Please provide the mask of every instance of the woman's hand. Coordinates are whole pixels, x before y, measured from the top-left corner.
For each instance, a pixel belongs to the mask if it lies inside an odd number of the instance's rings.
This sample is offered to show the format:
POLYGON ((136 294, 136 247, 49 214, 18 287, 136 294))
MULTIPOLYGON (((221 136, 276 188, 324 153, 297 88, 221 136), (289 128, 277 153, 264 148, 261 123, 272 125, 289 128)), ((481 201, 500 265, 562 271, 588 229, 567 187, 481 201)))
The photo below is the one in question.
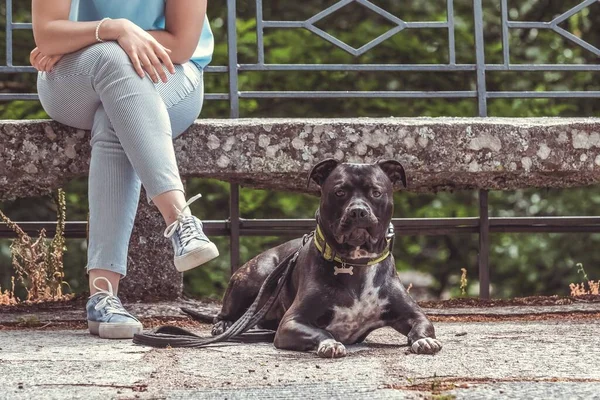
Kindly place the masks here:
POLYGON ((140 77, 144 77, 144 71, 146 71, 152 80, 157 84, 159 76, 163 82, 167 82, 167 76, 162 67, 163 64, 171 74, 175 73, 174 66, 169 55, 171 51, 163 46, 147 32, 142 29, 130 21, 125 19, 119 19, 117 20, 108 20, 101 26, 99 34, 100 38, 104 38, 102 34, 105 28, 117 32, 115 39, 118 43, 128 55, 136 71, 140 77))
POLYGON ((41 72, 50 72, 56 64, 64 55, 47 56, 41 53, 37 47, 31 51, 30 56, 30 61, 31 65, 41 72))

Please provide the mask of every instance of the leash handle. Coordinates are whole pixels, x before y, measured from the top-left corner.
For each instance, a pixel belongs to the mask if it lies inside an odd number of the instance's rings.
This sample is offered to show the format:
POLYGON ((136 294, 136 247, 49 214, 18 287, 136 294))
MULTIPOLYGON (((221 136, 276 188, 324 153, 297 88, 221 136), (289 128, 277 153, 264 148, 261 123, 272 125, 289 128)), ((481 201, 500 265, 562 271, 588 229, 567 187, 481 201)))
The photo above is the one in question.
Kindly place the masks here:
MULTIPOLYGON (((293 253, 285 257, 264 281, 254 301, 247 311, 224 332, 217 336, 210 338, 203 338, 187 330, 171 325, 161 326, 153 332, 134 335, 132 343, 154 347, 189 347, 200 348, 217 343, 231 341, 243 341, 242 335, 262 320, 275 303, 283 287, 289 278, 297 260, 300 251, 310 238, 311 234, 304 236, 302 246, 293 253), (272 290, 271 295, 257 312, 258 305, 263 302, 264 295, 272 290), (274 289, 271 288, 277 283, 274 289)), ((252 338, 266 337, 258 335, 252 338)))

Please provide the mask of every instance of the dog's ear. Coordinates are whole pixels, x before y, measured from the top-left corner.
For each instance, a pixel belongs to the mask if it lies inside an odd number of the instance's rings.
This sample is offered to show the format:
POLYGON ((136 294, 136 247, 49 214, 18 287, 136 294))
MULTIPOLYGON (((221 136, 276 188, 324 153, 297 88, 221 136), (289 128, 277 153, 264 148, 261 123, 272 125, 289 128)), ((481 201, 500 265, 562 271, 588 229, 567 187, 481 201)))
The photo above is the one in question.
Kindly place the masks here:
POLYGON ((307 189, 309 186, 312 179, 317 185, 321 186, 326 179, 337 166, 340 163, 336 160, 331 158, 322 161, 313 166, 309 174, 307 181, 307 189))
POLYGON ((377 162, 377 164, 384 172, 389 178, 393 184, 400 182, 402 182, 404 188, 407 188, 407 183, 405 171, 401 163, 397 161, 393 160, 382 160, 377 162))

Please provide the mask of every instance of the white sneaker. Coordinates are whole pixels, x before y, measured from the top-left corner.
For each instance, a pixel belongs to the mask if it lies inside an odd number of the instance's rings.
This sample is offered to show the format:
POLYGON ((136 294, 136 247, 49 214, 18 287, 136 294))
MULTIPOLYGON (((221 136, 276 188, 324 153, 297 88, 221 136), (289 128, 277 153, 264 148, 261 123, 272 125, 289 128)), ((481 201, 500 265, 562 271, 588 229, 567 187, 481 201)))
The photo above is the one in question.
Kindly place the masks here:
POLYGON ((132 338, 134 334, 141 333, 143 329, 142 324, 134 317, 130 313, 126 311, 118 297, 114 295, 111 283, 105 277, 97 277, 91 284, 99 291, 91 296, 88 301, 86 306, 88 326, 90 333, 108 339, 128 339, 132 338), (104 280, 108 286, 108 290, 101 289, 95 284, 99 280, 104 280))
POLYGON ((181 272, 193 269, 219 256, 218 250, 215 244, 208 239, 202 230, 203 226, 201 221, 197 218, 191 215, 184 214, 184 211, 189 208, 190 204, 202 196, 200 194, 191 198, 180 212, 175 222, 168 226, 164 232, 164 236, 171 239, 174 250, 174 262, 177 270, 181 272))

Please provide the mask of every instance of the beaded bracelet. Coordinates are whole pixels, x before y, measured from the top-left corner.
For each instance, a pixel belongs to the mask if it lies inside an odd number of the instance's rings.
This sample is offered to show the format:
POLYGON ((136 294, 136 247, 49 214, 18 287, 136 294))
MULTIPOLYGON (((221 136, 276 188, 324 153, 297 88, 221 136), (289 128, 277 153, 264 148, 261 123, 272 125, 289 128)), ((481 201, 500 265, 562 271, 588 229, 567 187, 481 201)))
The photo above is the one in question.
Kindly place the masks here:
POLYGON ((99 36, 99 30, 101 26, 105 21, 111 19, 107 17, 99 21, 96 27, 95 31, 95 35, 97 42, 105 42, 99 36))

